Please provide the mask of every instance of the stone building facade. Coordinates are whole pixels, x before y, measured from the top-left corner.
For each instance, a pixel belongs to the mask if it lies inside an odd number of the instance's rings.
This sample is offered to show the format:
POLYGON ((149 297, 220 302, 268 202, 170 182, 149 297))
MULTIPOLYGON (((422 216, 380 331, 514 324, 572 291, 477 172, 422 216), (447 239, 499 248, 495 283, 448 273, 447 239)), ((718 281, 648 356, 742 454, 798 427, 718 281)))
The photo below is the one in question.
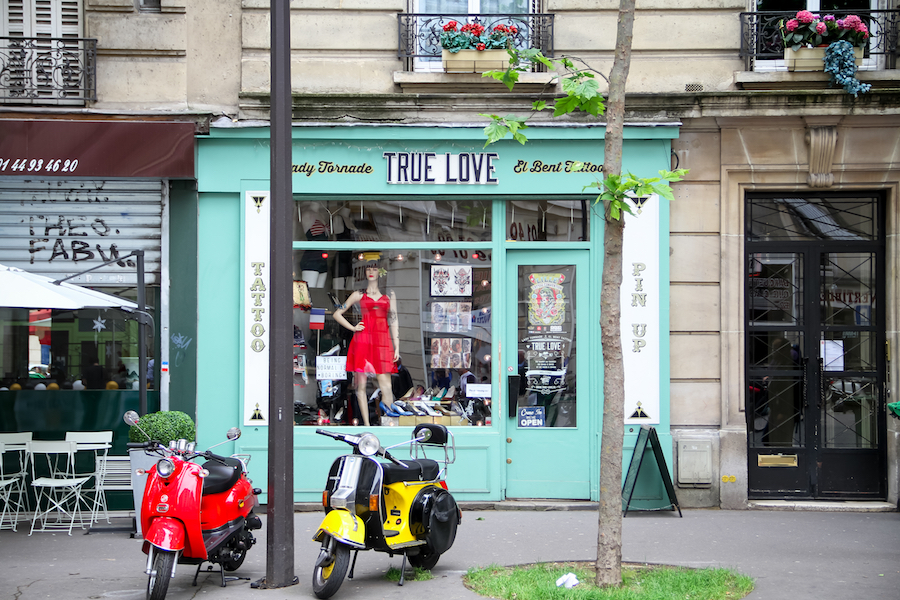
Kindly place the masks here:
MULTIPOLYGON (((666 405, 671 474, 682 506, 741 508, 766 499, 863 499, 898 503, 900 428, 887 414, 885 402, 898 396, 898 373, 889 349, 898 343, 897 265, 900 104, 895 45, 898 6, 894 0, 872 0, 859 6, 873 33, 858 77, 873 89, 856 98, 831 85, 822 71, 789 71, 772 47, 773 17, 747 0, 640 0, 636 10, 626 123, 633 127, 676 127, 679 135, 671 141, 671 166, 691 169, 687 179, 676 186, 668 217, 668 376, 666 405), (774 345, 785 339, 798 356, 790 367, 773 366, 774 345), (757 303, 763 292, 781 296, 777 317, 757 303), (786 417, 777 417, 777 401, 788 393, 795 409, 786 417), (856 295, 838 311, 844 292, 856 295), (793 430, 776 442, 778 427, 793 430)), ((146 8, 142 0, 72 0, 81 16, 81 37, 96 39, 96 94, 73 106, 1 101, 0 119, 174 120, 194 123, 199 141, 211 131, 265 126, 269 117, 269 2, 262 0, 163 0, 146 8)), ((441 3, 416 0, 296 0, 290 2, 293 117, 298 127, 382 127, 396 132, 406 127, 467 128, 484 126, 483 114, 527 113, 534 98, 559 93, 551 73, 525 73, 514 91, 478 74, 445 73, 436 65, 433 42, 415 44, 417 15, 441 13, 441 3)), ((602 73, 612 66, 618 4, 615 0, 524 0, 503 4, 507 13, 552 16, 552 26, 525 20, 545 37, 533 40, 554 56, 577 56, 602 73)), ((581 114, 557 120, 537 114, 534 129, 588 128, 591 119, 581 114)), ((215 345, 201 318, 192 352, 201 354, 215 345)), ((198 390, 197 417, 211 405, 198 390)), ((178 301, 203 305, 203 291, 178 301)), ((805 7, 825 13, 824 3, 812 0, 805 7)), ((469 1, 468 11, 477 14, 482 3, 469 1)), ((766 11, 781 10, 777 3, 763 2, 766 11)), ((442 11, 445 18, 460 14, 455 8, 442 11)))

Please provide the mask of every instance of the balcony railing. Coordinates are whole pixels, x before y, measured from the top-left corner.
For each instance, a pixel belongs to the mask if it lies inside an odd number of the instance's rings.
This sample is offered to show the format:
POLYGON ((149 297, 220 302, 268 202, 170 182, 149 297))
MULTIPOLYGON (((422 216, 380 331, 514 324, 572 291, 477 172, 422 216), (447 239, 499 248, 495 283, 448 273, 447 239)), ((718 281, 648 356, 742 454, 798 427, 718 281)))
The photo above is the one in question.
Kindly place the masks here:
POLYGON ((97 40, 82 38, 42 38, 0 37, 0 103, 9 104, 56 105, 84 105, 86 101, 96 101, 96 70, 97 40))
MULTIPOLYGON (((796 11, 766 11, 764 12, 741 12, 741 47, 740 56, 745 59, 746 70, 753 71, 760 60, 774 60, 783 58, 784 45, 780 30, 780 23, 796 16, 796 11)), ((898 26, 900 26, 900 10, 855 10, 851 13, 859 16, 869 29, 870 37, 865 53, 865 57, 882 58, 875 64, 884 69, 895 69, 897 64, 898 44, 898 26)), ((838 19, 845 15, 841 12, 832 12, 838 19)))
MULTIPOLYGON (((450 21, 479 23, 489 29, 501 24, 517 27, 518 32, 513 36, 515 48, 522 49, 533 48, 541 50, 544 56, 552 57, 554 52, 553 37, 554 15, 540 13, 528 14, 424 14, 402 13, 398 15, 398 57, 404 60, 406 71, 412 71, 421 68, 426 71, 428 63, 440 64, 441 49, 440 36, 444 25, 450 21)), ((532 65, 532 70, 542 70, 543 65, 532 65)))

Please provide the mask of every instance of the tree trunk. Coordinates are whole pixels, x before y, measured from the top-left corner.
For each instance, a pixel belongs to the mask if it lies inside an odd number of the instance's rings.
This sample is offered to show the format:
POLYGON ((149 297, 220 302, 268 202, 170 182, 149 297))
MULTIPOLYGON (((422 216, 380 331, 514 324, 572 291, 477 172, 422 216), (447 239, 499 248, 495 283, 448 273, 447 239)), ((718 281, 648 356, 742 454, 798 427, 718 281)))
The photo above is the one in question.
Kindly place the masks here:
MULTIPOLYGON (((598 586, 621 585, 622 509, 622 478, 625 394, 620 319, 620 291, 622 280, 622 257, 624 226, 624 213, 618 220, 609 218, 608 207, 605 207, 604 259, 602 277, 601 306, 601 336, 604 365, 604 399, 600 465, 600 483, 597 557, 595 566, 598 586)), ((623 141, 625 87, 630 65, 635 0, 620 0, 615 57, 610 76, 603 173, 604 177, 621 174, 623 141)))

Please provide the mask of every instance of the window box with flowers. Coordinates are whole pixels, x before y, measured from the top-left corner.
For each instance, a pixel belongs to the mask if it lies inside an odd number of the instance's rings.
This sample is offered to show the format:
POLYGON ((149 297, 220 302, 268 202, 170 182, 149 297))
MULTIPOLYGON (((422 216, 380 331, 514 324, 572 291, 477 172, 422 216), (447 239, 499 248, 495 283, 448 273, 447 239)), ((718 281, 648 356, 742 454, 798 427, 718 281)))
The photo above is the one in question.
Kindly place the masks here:
POLYGON ((863 55, 869 36, 868 28, 857 15, 850 15, 840 18, 830 15, 820 16, 806 10, 800 10, 794 18, 781 22, 780 29, 784 42, 784 58, 788 71, 824 71, 824 61, 827 47, 838 41, 846 41, 852 46, 857 67, 862 64, 863 55))
POLYGON ((442 49, 442 60, 444 71, 448 73, 471 73, 505 69, 509 66, 510 57, 508 50, 512 45, 512 37, 518 33, 518 28, 512 25, 499 24, 488 30, 484 26, 477 23, 468 23, 461 26, 457 21, 450 21, 443 26, 440 38, 442 49))

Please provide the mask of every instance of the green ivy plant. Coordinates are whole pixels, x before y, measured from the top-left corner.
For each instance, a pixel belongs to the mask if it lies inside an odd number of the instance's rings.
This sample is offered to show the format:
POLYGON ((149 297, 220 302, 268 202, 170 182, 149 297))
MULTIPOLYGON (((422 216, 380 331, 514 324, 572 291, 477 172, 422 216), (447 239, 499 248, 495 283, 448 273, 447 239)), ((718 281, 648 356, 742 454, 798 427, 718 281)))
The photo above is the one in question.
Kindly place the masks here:
MULTIPOLYGON (((483 130, 487 138, 485 147, 510 135, 514 140, 524 145, 528 139, 523 131, 528 128, 528 120, 540 111, 553 108, 553 118, 579 110, 598 117, 604 113, 605 107, 596 76, 606 77, 579 59, 574 59, 565 56, 558 59, 549 59, 536 49, 510 50, 511 60, 509 68, 503 71, 496 70, 484 73, 482 77, 490 77, 502 82, 512 91, 520 73, 527 70, 529 63, 539 62, 557 74, 548 86, 559 82, 565 96, 548 101, 540 99, 532 103, 532 113, 525 118, 511 114, 504 116, 479 114, 491 121, 483 130), (576 60, 583 66, 576 66, 576 60)), ((681 181, 687 173, 688 169, 678 169, 674 171, 660 170, 658 177, 646 178, 638 177, 631 173, 624 175, 613 174, 587 185, 582 189, 595 188, 600 191, 594 203, 603 202, 607 218, 619 220, 623 211, 632 214, 632 199, 645 197, 654 193, 671 201, 674 197, 669 182, 681 181)), ((584 163, 576 162, 573 166, 573 171, 581 171, 584 163)))
POLYGON ((841 85, 847 93, 857 97, 859 93, 865 93, 871 90, 871 85, 862 82, 856 78, 857 67, 855 63, 854 48, 848 41, 840 40, 830 44, 825 50, 824 69, 830 76, 830 83, 841 85))
POLYGON ((129 433, 129 442, 143 442, 148 441, 144 432, 153 440, 168 445, 171 440, 185 439, 189 441, 195 441, 196 429, 194 422, 189 415, 180 411, 161 411, 141 416, 137 426, 131 426, 129 433))

